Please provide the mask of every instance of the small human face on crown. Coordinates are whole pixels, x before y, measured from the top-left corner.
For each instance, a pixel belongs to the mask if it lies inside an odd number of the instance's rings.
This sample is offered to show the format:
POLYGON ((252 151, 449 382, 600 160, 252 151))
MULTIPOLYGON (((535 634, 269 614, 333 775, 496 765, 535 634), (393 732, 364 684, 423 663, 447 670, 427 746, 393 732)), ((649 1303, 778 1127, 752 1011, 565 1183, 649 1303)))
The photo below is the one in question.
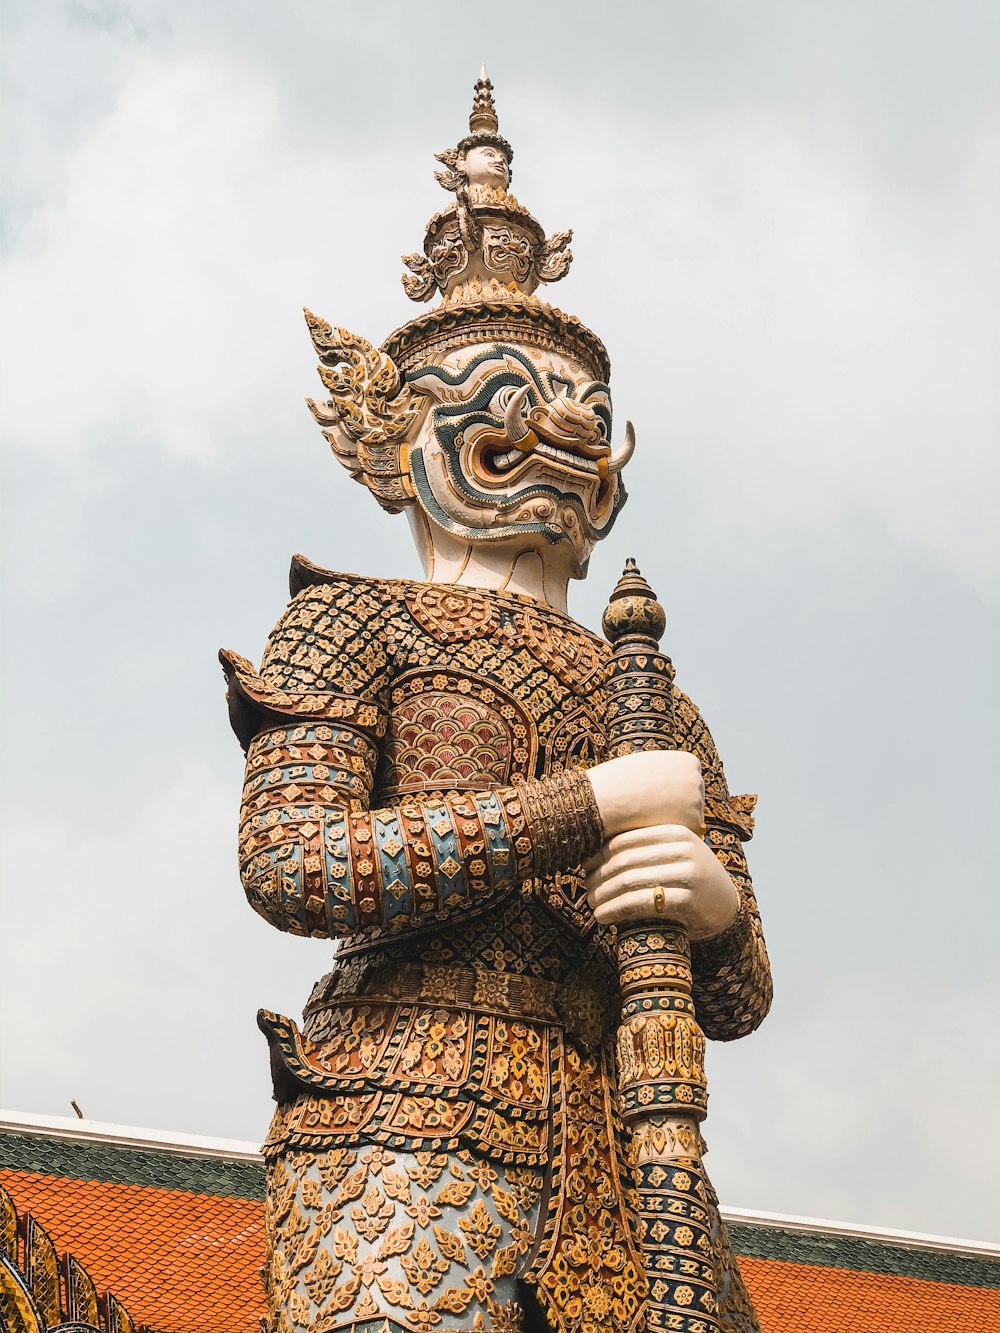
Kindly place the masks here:
POLYGON ((505 154, 501 149, 492 144, 474 146, 465 151, 458 160, 457 169, 464 173, 470 185, 481 185, 496 189, 506 190, 510 181, 510 167, 505 154))

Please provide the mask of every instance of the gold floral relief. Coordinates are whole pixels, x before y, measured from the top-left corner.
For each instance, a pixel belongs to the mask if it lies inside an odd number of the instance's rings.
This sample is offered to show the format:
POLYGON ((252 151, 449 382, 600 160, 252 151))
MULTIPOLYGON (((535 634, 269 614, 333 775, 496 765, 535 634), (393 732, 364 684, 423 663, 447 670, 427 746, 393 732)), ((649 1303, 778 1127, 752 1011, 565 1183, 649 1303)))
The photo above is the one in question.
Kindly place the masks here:
POLYGON ((271 1310, 270 1333, 289 1333, 296 1328, 327 1331, 378 1318, 406 1330, 446 1328, 498 1329, 516 1333, 521 1324, 515 1277, 534 1237, 543 1178, 538 1170, 489 1164, 463 1148, 454 1153, 395 1152, 379 1145, 289 1154, 271 1163, 268 1173, 268 1248, 264 1279, 271 1310))

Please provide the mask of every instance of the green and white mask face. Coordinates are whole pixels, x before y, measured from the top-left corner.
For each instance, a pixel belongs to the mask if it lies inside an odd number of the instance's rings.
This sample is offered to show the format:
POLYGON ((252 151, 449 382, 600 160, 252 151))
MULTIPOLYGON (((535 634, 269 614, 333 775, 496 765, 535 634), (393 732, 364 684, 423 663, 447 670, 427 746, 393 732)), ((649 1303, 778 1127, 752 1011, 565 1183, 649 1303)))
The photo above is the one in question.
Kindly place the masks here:
POLYGON ((629 427, 624 445, 614 454, 611 445, 611 403, 608 385, 591 380, 578 362, 558 352, 497 343, 467 347, 444 358, 441 364, 414 370, 405 376, 407 388, 431 401, 409 441, 409 478, 417 502, 434 523, 456 536, 472 541, 496 541, 524 534, 539 535, 551 543, 569 541, 580 564, 584 564, 595 544, 609 531, 626 497, 619 475, 635 444, 629 427))

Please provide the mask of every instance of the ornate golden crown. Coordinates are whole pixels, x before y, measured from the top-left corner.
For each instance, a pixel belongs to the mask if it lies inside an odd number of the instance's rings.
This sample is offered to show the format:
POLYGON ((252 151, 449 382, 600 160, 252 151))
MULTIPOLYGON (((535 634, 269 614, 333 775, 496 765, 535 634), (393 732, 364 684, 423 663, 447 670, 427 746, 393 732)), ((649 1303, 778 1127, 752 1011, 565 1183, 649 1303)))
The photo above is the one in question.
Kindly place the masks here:
MULTIPOLYGON (((306 401, 339 460, 392 512, 414 499, 408 437, 426 407, 426 399, 410 387, 406 374, 439 364, 451 352, 483 343, 508 343, 560 352, 576 360, 593 380, 607 385, 611 367, 605 345, 582 321, 539 299, 535 292, 540 283, 558 281, 570 267, 569 230, 546 237, 540 223, 507 190, 512 149, 500 134, 490 81, 484 65, 476 85, 468 135, 436 158, 446 169, 435 174, 440 183, 455 194, 455 202, 428 222, 423 253, 405 256, 404 287, 413 300, 426 301, 438 292, 441 303, 391 333, 381 348, 306 311, 310 334, 320 359, 319 373, 330 396, 327 402, 306 401), (478 162, 469 156, 482 149, 478 162)), ((623 460, 614 470, 623 466, 635 441, 629 427, 623 460)))
POLYGON ((562 348, 586 366, 595 379, 606 383, 610 376, 610 360, 602 341, 576 317, 562 312, 534 295, 539 284, 559 281, 570 267, 572 230, 560 231, 547 238, 541 224, 507 189, 513 149, 500 133, 491 83, 484 64, 476 84, 468 134, 454 147, 436 155, 445 168, 435 178, 456 196, 453 204, 429 219, 422 251, 402 257, 409 271, 401 280, 410 299, 423 302, 440 293, 442 303, 393 332, 382 347, 404 373, 470 343, 513 340, 533 346, 562 348), (476 149, 490 148, 505 159, 506 169, 495 167, 498 184, 469 180, 468 155, 476 149))

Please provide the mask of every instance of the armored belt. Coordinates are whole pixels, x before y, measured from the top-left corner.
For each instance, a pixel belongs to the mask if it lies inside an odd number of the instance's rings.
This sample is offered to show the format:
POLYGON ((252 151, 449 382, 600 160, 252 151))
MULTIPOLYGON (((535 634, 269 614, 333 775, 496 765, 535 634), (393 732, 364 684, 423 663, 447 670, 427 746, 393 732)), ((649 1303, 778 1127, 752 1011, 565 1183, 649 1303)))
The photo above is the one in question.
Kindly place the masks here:
POLYGON ((585 1048, 594 1048, 614 1024, 614 998, 608 994, 604 979, 579 975, 560 983, 517 974, 468 967, 437 965, 413 962, 400 965, 375 962, 366 964, 353 963, 330 974, 312 996, 304 1012, 307 1028, 322 1011, 349 1002, 415 1003, 478 1011, 502 1017, 559 1025, 585 1048))

